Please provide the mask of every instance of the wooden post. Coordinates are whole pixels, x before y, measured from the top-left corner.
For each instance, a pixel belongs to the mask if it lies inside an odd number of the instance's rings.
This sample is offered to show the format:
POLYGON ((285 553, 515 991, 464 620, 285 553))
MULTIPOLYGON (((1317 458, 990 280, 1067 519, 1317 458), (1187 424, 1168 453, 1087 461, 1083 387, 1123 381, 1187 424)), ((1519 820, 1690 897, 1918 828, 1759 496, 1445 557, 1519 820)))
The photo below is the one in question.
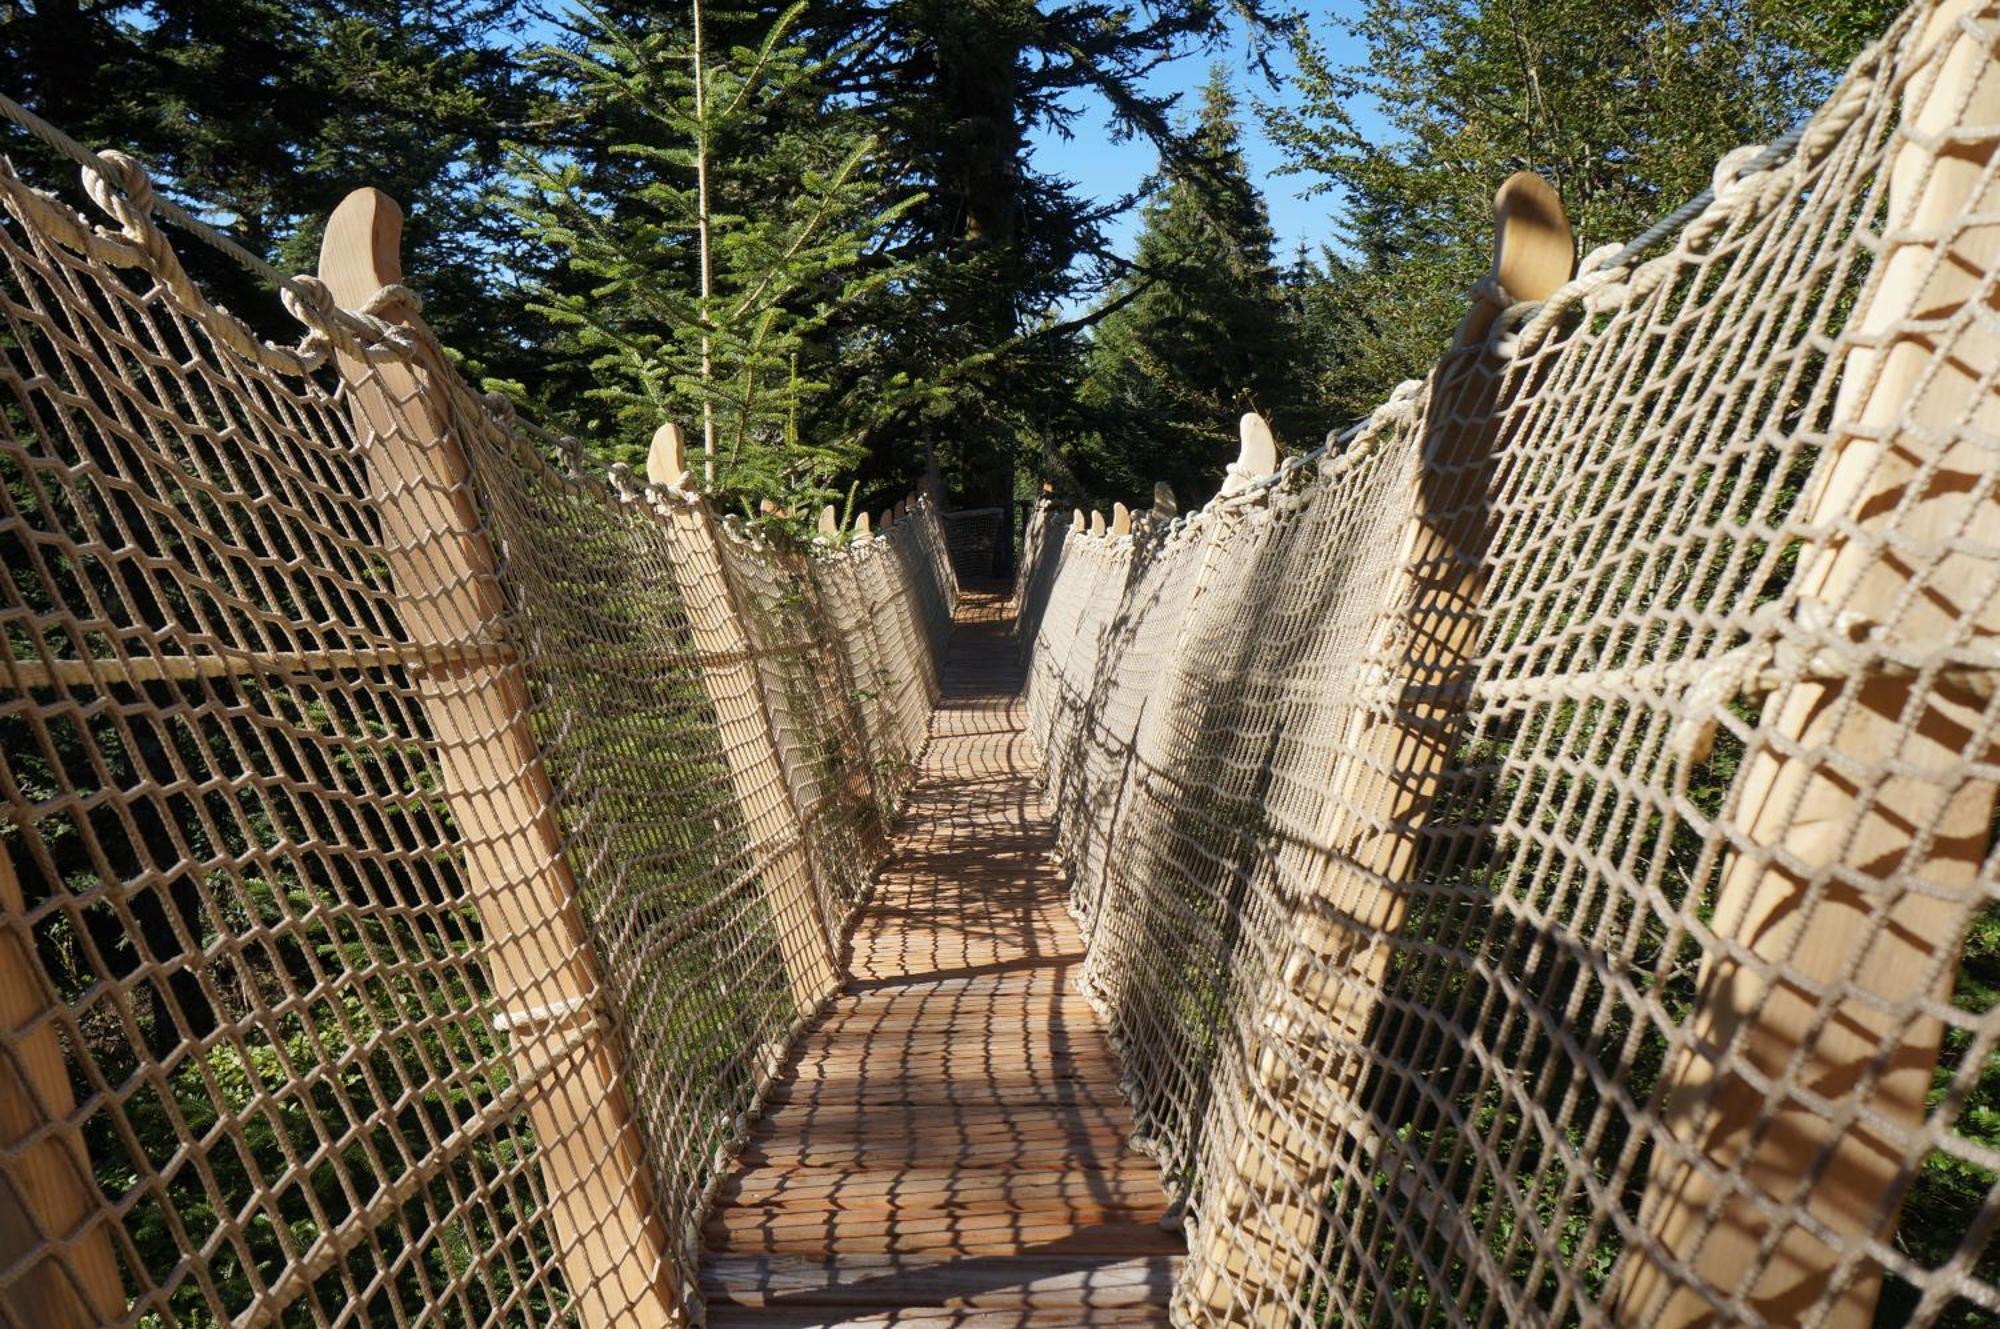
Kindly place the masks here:
POLYGON ((1093 509, 1090 514, 1089 525, 1089 534, 1094 537, 1101 537, 1105 535, 1107 528, 1105 517, 1101 511, 1093 509))
POLYGON ((88 1329, 123 1318, 128 1306, 107 1222, 112 1221, 79 1136, 66 1122, 75 1108, 66 1061, 55 1026, 47 1021, 54 1001, 37 980, 42 971, 26 921, 26 906, 10 856, 0 847, 0 1151, 0 1268, 33 1262, 0 1296, 0 1307, 11 1322, 40 1329, 88 1329), (47 1129, 33 1145, 22 1143, 47 1129))
MULTIPOLYGON (((415 361, 371 365, 342 352, 338 361, 382 523, 383 557, 395 587, 404 631, 421 646, 467 650, 467 662, 427 667, 415 676, 451 810, 464 843, 466 888, 485 929, 485 967, 514 1043, 516 1073, 534 1080, 526 1100, 549 1200, 552 1232, 579 1318, 592 1329, 678 1324, 669 1239, 653 1208, 652 1189, 617 1058, 592 1009, 599 996, 546 774, 527 717, 528 692, 519 666, 470 649, 488 642, 504 621, 493 550, 474 509, 466 457, 445 416, 447 367, 423 351, 415 361)), ((383 287, 401 282, 401 212, 387 196, 371 188, 348 195, 329 220, 321 251, 320 275, 342 306, 362 307, 383 287)))
POLYGON ((661 510, 675 537, 672 567, 698 652, 710 658, 700 672, 716 714, 733 791, 740 807, 796 1006, 802 1015, 811 1012, 843 982, 814 885, 803 820, 779 752, 758 666, 734 588, 725 571, 717 521, 705 498, 688 488, 684 441, 678 426, 668 422, 656 431, 647 460, 647 480, 668 498, 661 510))
POLYGON ((831 541, 838 537, 840 529, 838 515, 833 504, 823 506, 817 521, 817 535, 831 541))
MULTIPOLYGON (((1388 708, 1355 707, 1336 757, 1318 843, 1333 847, 1309 867, 1301 885, 1319 903, 1296 923, 1291 945, 1253 1019, 1250 1064, 1229 1168, 1210 1182, 1191 1254, 1195 1277, 1187 1311, 1198 1324, 1279 1328, 1295 1323, 1343 1136, 1355 1127, 1353 1100, 1362 1067, 1343 1051, 1365 1037, 1391 952, 1384 939, 1401 926, 1408 898, 1396 885, 1412 868, 1421 828, 1455 738, 1461 701, 1452 695, 1477 644, 1485 579, 1485 513, 1495 395, 1503 368, 1480 348, 1502 306, 1483 298, 1462 323, 1457 341, 1433 377, 1427 429, 1393 582, 1386 588, 1369 658, 1407 685, 1388 708)), ((1546 298, 1570 276, 1575 247, 1559 199, 1542 179, 1526 172, 1510 177, 1497 194, 1492 290, 1523 301, 1546 298)), ((1243 418, 1245 451, 1268 446, 1269 429, 1257 416, 1243 418)), ((1250 482, 1233 471, 1225 495, 1250 482)))
MULTIPOLYGON (((1713 908, 1713 932, 1755 961, 1710 948, 1699 975, 1697 1012, 1683 1030, 1660 1095, 1667 1136, 1656 1141, 1642 1230, 1624 1265, 1617 1322, 1674 1327, 1735 1322, 1698 1290, 1741 1300, 1764 1320, 1863 1329, 1874 1320, 1882 1269, 1854 1252, 1867 1239, 1891 1240, 1904 1189, 1925 1147, 1921 1129, 1943 1029, 1932 1010, 1950 1003, 1959 944, 1983 895, 1977 880, 1992 821, 1995 786, 1967 766, 1993 760, 1990 706, 1971 689, 1874 670, 1850 680, 1801 680, 1768 697, 1730 815, 1744 846, 1728 864, 1713 908)), ((1932 13, 1917 44, 1945 43, 1932 70, 1907 80, 1902 123, 1930 143, 1903 141, 1892 156, 1887 225, 1873 283, 1847 327, 1831 449, 1806 524, 1828 532, 1799 573, 1799 604, 1852 637, 1924 652, 2000 639, 2000 566, 1988 552, 2000 546, 1991 439, 2000 433, 2000 340, 1991 323, 1991 276, 2000 260, 2000 190, 1989 170, 2000 141, 2000 66, 1985 38, 1953 29, 1974 12, 1991 31, 1996 7, 1963 0, 1932 13)))
POLYGON ((856 514, 855 525, 856 536, 861 539, 870 538, 872 534, 871 519, 867 512, 863 511, 856 514))
POLYGON ((1086 529, 1086 518, 1084 512, 1080 509, 1074 509, 1072 516, 1070 528, 1073 534, 1082 534, 1086 529))
POLYGON ((1253 482, 1275 472, 1278 462, 1278 451, 1275 439, 1267 421, 1255 412, 1244 413, 1239 422, 1239 455, 1237 461, 1227 468, 1219 496, 1228 497, 1240 492, 1253 482))

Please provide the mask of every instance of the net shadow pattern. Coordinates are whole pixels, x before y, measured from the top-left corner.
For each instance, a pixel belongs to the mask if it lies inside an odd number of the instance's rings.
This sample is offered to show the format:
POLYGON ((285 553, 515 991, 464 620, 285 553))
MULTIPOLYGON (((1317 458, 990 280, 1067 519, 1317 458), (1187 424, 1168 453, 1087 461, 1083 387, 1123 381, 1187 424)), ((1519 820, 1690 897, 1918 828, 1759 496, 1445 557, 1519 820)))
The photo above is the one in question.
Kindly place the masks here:
POLYGON ((1030 723, 1088 951, 1085 984, 1108 1018, 1142 1134, 1185 1208, 1190 1255, 1176 1292, 1176 1322, 1201 1325, 1992 1324, 2000 1314, 2000 877, 1993 858, 2000 497, 1996 495, 1995 11, 1918 4, 1854 67, 1786 162, 1744 173, 1752 150, 1719 166, 1717 200, 1635 268, 1602 267, 1615 245, 1586 257, 1571 283, 1399 388, 1346 446, 1124 537, 1090 534, 1045 503, 1032 517, 1019 587, 1030 723))
POLYGON ((786 976, 782 928, 843 939, 921 746, 956 591, 936 513, 921 502, 881 537, 813 544, 718 521, 724 579, 693 584, 679 496, 598 475, 449 372, 424 328, 307 309, 302 347, 247 346, 185 283, 158 230, 121 212, 104 228, 0 167, 0 640, 0 848, 0 1322, 43 1329, 62 1324, 538 1325, 575 1322, 590 1295, 616 1320, 625 1290, 583 1289, 564 1268, 613 1236, 591 1204, 632 1201, 665 1230, 664 1252, 621 1251, 672 1296, 689 1289, 702 1215, 793 1037, 811 1014, 786 976), (752 678, 786 817, 751 819, 730 773, 747 762, 716 710, 752 678), (596 1138, 549 1138, 602 1106, 582 1089, 588 1067, 632 1110, 642 1165, 607 1147, 586 1159, 587 1190, 554 1194, 548 1160, 600 1149, 596 1138), (431 480, 387 466, 399 450, 426 465, 447 445, 461 474, 432 497, 465 526, 411 531, 394 513, 431 480), (762 884, 782 838, 808 845, 814 907, 781 921, 762 884), (721 597, 749 643, 732 657, 692 629, 690 596, 721 597), (436 604, 483 607, 441 634, 436 604), (549 809, 547 827, 508 821, 520 802, 549 809))

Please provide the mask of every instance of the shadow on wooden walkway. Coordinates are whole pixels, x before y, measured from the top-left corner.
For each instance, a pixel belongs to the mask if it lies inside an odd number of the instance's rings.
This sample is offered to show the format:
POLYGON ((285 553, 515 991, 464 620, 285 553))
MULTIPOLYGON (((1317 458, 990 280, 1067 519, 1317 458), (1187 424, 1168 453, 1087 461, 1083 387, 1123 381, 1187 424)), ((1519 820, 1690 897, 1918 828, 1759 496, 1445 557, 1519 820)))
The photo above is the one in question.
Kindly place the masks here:
POLYGON ((1082 954, 1036 790, 1034 752, 1023 731, 1015 646, 1005 597, 969 588, 962 597, 943 694, 893 857, 854 936, 850 988, 802 1041, 708 1226, 702 1285, 713 1326, 953 1326, 957 1329, 1162 1324, 1180 1239, 1159 1229, 1164 1206, 1156 1166, 1126 1145, 1132 1122, 1117 1089, 1117 1069, 1096 1017, 1073 987, 1082 954))

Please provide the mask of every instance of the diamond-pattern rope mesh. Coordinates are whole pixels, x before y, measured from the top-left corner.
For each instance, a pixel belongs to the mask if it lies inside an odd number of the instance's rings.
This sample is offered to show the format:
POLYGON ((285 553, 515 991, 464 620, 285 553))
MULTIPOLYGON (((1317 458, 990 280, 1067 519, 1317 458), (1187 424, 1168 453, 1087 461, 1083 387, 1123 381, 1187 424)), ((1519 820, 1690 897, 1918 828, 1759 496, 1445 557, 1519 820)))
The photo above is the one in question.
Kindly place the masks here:
POLYGON ((5 171, 0 229, 0 779, 9 807, 0 842, 0 1322, 29 1329, 96 1324, 651 1324, 690 1311, 698 1223, 791 1038, 831 988, 833 965, 924 737, 955 592, 939 520, 923 502, 881 537, 806 547, 716 521, 685 496, 586 476, 445 369, 420 325, 316 314, 304 354, 225 343, 214 310, 176 291, 162 234, 143 217, 101 231, 5 171))
MULTIPOLYGON (((1086 983, 1110 1021, 1143 1137, 1184 1206, 1189 1251, 1174 1310, 1182 1324, 1989 1324, 2000 1318, 2000 887, 1993 864, 2000 623, 2000 11, 1955 0, 1916 6, 1852 71, 1785 161, 1727 160, 1712 205, 1634 267, 1594 254, 1577 278, 1399 389, 1345 448, 1123 537, 1081 535, 1038 512, 1022 572, 1030 711, 1090 947, 1086 983)), ((881 538, 806 548, 720 520, 683 494, 585 475, 451 373, 398 291, 347 313, 292 285, 300 348, 262 346, 188 284, 126 167, 89 177, 108 230, 0 172, 0 549, 0 781, 0 1323, 38 1328, 95 1324, 653 1324, 692 1314, 695 1231, 789 1041, 838 979, 841 941, 922 742, 955 591, 942 524, 922 501, 881 538)))
POLYGON ((2000 22, 1993 6, 1920 4, 1856 65, 1785 162, 1741 174, 1753 151, 1723 163, 1713 204, 1637 267, 1606 268, 1610 247, 1540 306, 1519 306, 1392 397, 1347 445, 1126 537, 1092 534, 1044 506, 1032 522, 1021 590, 1031 720, 1089 948, 1086 983, 1112 1025, 1143 1139, 1184 1201, 1190 1258, 1176 1290, 1177 1322, 1202 1325, 1993 1324, 2000 1321, 2000 877, 1994 858, 2000 550, 2000 22))

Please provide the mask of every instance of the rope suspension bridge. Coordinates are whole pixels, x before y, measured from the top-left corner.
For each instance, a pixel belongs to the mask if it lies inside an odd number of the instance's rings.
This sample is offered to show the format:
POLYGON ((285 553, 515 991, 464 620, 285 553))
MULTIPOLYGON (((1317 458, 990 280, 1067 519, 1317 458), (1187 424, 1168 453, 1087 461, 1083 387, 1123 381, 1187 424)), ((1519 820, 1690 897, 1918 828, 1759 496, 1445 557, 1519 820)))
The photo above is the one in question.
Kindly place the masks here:
POLYGON ((2000 331, 2000 8, 1938 0, 1907 12, 1784 149, 1732 153, 1706 202, 1642 244, 1577 255, 1557 194, 1527 174, 1499 190, 1493 267, 1443 358, 1324 451, 1284 460, 1255 416, 1216 498, 1198 511, 1033 512, 1016 586, 957 585, 940 508, 924 495, 810 541, 715 513, 666 425, 644 469, 603 473, 457 376, 403 285, 395 205, 363 189, 331 217, 317 276, 282 279, 299 342, 267 342, 190 281, 162 223, 207 236, 121 155, 87 152, 8 101, 0 110, 79 159, 96 217, 0 168, 0 638, 0 1323, 25 1329, 102 1325, 1620 1325, 2000 1324, 2000 331))

